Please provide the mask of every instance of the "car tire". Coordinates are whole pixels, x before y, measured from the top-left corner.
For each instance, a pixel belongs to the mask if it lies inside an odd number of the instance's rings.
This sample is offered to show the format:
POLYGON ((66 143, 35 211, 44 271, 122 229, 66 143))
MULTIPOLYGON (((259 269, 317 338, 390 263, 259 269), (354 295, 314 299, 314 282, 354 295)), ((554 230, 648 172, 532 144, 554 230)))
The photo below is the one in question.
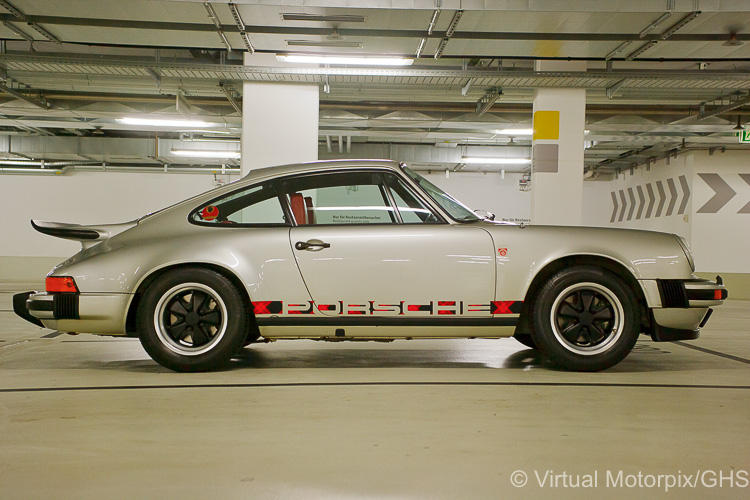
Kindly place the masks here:
POLYGON ((546 362, 558 368, 576 371, 599 371, 612 367, 626 357, 634 347, 640 332, 640 312, 635 294, 623 279, 609 271, 591 266, 578 266, 559 271, 539 289, 533 308, 532 317, 532 338, 546 362))
POLYGON ((514 339, 523 345, 529 348, 534 349, 538 349, 538 348, 532 337, 530 333, 517 333, 513 335, 514 339))
POLYGON ((199 268, 187 268, 169 271, 150 285, 144 294, 138 310, 137 324, 140 341, 147 353, 159 364, 172 370, 183 372, 192 372, 216 370, 227 366, 233 356, 239 351, 248 335, 248 313, 238 290, 227 278, 211 270, 199 268))

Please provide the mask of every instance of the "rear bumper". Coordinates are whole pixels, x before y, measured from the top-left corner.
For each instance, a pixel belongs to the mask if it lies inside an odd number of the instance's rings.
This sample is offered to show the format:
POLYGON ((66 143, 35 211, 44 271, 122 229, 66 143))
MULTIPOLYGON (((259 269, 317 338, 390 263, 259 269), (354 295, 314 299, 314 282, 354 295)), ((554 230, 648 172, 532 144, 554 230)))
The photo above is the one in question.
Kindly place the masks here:
POLYGON ((655 280, 659 293, 660 307, 651 307, 651 328, 649 333, 655 341, 693 340, 699 337, 699 331, 707 322, 713 310, 711 308, 723 304, 728 294, 719 275, 715 281, 697 279, 685 280, 655 280))
POLYGON ((74 332, 113 335, 125 335, 125 319, 127 308, 131 295, 127 294, 64 293, 29 292, 14 295, 14 311, 21 317, 37 325, 63 332, 74 332))

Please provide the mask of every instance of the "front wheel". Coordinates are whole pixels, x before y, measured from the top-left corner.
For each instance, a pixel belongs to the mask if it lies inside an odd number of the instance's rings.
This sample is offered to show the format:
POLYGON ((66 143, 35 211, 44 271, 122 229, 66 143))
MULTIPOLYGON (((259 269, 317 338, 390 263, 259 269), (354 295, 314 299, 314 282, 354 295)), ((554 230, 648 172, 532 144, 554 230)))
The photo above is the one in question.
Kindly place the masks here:
POLYGON ((138 332, 141 343, 149 355, 157 362, 163 366, 176 371, 207 371, 224 367, 243 345, 247 335, 247 312, 237 288, 223 276, 211 270, 195 268, 173 270, 160 277, 146 290, 138 310, 138 332))
POLYGON ((533 308, 532 317, 532 338, 547 362, 560 368, 577 371, 599 371, 614 366, 627 356, 634 347, 640 332, 640 321, 638 304, 634 293, 620 277, 606 270, 588 266, 580 266, 563 270, 554 275, 540 290, 533 308))

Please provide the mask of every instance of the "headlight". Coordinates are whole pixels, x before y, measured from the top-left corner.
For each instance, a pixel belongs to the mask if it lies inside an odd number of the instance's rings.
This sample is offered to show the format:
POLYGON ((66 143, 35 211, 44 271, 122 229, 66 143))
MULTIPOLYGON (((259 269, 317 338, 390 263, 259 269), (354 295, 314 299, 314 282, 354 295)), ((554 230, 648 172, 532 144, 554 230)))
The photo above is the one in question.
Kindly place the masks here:
POLYGON ((688 243, 684 238, 678 235, 674 234, 672 235, 676 238, 683 250, 690 266, 692 272, 695 272, 695 264, 693 256, 688 243))

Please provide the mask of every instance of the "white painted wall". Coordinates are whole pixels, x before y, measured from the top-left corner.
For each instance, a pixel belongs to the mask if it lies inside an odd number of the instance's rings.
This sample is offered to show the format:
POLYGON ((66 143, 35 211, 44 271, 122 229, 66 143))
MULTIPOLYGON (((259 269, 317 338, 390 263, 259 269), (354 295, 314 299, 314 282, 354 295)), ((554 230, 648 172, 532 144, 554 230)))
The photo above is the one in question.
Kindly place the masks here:
MULTIPOLYGON (((67 175, 49 176, 15 175, 0 175, 0 198, 3 202, 3 209, 0 215, 0 257, 67 257, 81 249, 79 243, 43 235, 35 231, 30 224, 30 219, 87 224, 95 224, 125 222, 168 206, 189 197, 212 189, 214 185, 214 176, 203 174, 169 174, 117 172, 75 172, 67 175)), ((230 180, 235 180, 240 176, 231 176, 230 180)))
POLYGON ((750 174, 750 153, 743 151, 731 151, 710 155, 706 152, 701 151, 684 155, 670 161, 669 166, 664 159, 651 166, 650 172, 641 165, 631 176, 627 171, 613 182, 588 182, 584 184, 584 225, 595 226, 632 228, 672 232, 685 237, 690 243, 695 257, 698 272, 741 273, 750 273, 750 213, 739 213, 750 201, 750 186, 739 174, 750 174), (666 215, 666 206, 660 217, 646 217, 647 206, 638 219, 637 215, 640 205, 637 189, 640 185, 646 194, 645 186, 661 181, 670 199, 666 181, 670 178, 674 181, 677 193, 677 202, 672 214, 666 215), (698 213, 716 193, 699 174, 718 174, 736 194, 715 213, 698 213), (621 209, 620 190, 625 191, 628 205, 623 221, 619 221, 620 211, 614 214, 616 220, 612 222, 614 206, 611 194, 616 192, 621 209), (683 214, 678 210, 684 195, 679 176, 685 176, 690 194, 683 214), (629 189, 633 189, 637 202, 631 220, 627 220, 630 210, 629 189))
POLYGON ((731 151, 710 155, 706 152, 695 152, 694 159, 695 176, 693 183, 693 232, 692 245, 699 271, 708 270, 713 272, 750 273, 750 213, 737 213, 750 203, 750 186, 739 174, 750 175, 750 152, 742 151, 731 151), (717 173, 736 194, 721 208, 715 213, 698 213, 705 204, 715 195, 715 191, 700 177, 701 173, 717 173))
POLYGON ((521 192, 518 187, 521 174, 506 172, 504 180, 499 173, 450 172, 450 177, 446 179, 444 171, 429 173, 420 171, 419 173, 431 182, 452 195, 472 209, 479 209, 494 213, 498 222, 504 220, 518 223, 530 221, 530 192, 521 192))
POLYGON ((670 160, 668 165, 665 159, 651 165, 650 170, 643 166, 636 168, 631 176, 628 170, 620 174, 616 180, 609 182, 590 181, 584 182, 583 203, 583 226, 631 228, 677 233, 690 241, 691 233, 693 154, 686 154, 670 160), (690 187, 691 194, 683 214, 678 213, 684 195, 679 176, 684 176, 690 187), (667 215, 671 194, 669 188, 669 178, 674 184, 677 192, 675 204, 671 215, 667 215), (665 202, 661 212, 657 217, 659 198, 657 182, 661 182, 661 186, 665 191, 665 202), (647 218, 649 202, 647 184, 654 192, 655 201, 651 214, 647 218), (641 204, 638 189, 639 185, 644 195, 644 206, 638 217, 641 204), (630 194, 631 188, 636 201, 632 216, 630 212, 631 207, 630 194), (612 196, 612 192, 616 194, 618 204, 616 214, 612 196), (626 199, 624 215, 623 208, 621 190, 626 199), (623 215, 623 220, 619 221, 620 215, 623 215))

